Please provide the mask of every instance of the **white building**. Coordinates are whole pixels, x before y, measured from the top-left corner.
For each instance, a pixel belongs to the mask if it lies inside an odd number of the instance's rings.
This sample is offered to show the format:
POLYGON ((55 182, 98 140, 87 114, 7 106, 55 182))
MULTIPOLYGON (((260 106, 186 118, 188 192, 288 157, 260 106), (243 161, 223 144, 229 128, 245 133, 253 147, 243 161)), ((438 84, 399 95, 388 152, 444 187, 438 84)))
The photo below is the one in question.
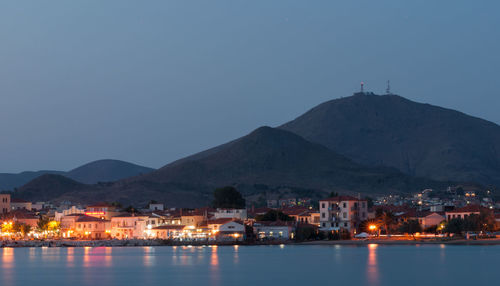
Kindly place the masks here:
POLYGON ((255 222, 253 226, 254 230, 254 234, 261 240, 284 240, 293 239, 295 235, 294 231, 293 222, 273 221, 263 221, 259 222, 255 222))
POLYGON ((77 214, 83 214, 85 213, 85 209, 76 207, 77 206, 71 206, 70 208, 61 210, 62 211, 56 211, 55 214, 55 221, 56 221, 60 222, 64 216, 67 216, 77 214))
POLYGON ((345 230, 353 234, 358 228, 360 223, 368 218, 367 203, 368 201, 349 196, 339 196, 325 199, 319 201, 320 209, 320 229, 323 230, 334 231, 345 230))
POLYGON ((247 210, 245 209, 224 209, 218 208, 214 214, 215 219, 224 218, 230 218, 239 220, 243 220, 243 221, 247 219, 247 210))

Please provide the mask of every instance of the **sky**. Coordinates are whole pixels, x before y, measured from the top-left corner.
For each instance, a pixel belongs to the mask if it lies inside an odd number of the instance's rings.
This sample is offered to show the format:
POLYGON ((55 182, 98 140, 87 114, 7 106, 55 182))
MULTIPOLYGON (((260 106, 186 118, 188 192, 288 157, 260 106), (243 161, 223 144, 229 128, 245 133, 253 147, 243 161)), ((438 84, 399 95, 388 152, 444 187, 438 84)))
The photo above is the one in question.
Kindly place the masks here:
POLYGON ((114 158, 156 168, 175 160, 242 136, 263 125, 276 126, 293 119, 321 102, 350 95, 359 89, 360 81, 365 82, 365 90, 383 94, 389 78, 393 92, 412 100, 450 108, 499 123, 500 33, 499 1, 293 1, 234 1, 129 1, 125 0, 47 1, 0 1, 0 172, 18 172, 28 170, 68 170, 97 159, 114 158))

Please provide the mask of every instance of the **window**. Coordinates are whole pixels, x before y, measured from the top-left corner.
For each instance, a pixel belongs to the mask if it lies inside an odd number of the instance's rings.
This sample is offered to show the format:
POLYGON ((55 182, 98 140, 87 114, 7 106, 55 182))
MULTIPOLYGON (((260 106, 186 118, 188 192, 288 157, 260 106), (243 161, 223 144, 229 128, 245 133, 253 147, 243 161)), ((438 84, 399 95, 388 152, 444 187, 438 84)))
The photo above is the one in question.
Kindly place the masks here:
POLYGON ((325 213, 320 214, 322 215, 322 218, 325 218, 325 213))
POLYGON ((366 206, 366 202, 363 201, 362 204, 362 208, 365 208, 366 206))
POLYGON ((347 227, 347 222, 345 222, 344 225, 344 227, 347 227))
POLYGON ((347 218, 347 213, 345 212, 343 212, 342 216, 343 214, 343 218, 347 218))
POLYGON ((322 226, 325 227, 326 227, 326 223, 322 223, 322 226))
POLYGON ((346 203, 344 201, 343 205, 343 208, 346 208, 346 203))

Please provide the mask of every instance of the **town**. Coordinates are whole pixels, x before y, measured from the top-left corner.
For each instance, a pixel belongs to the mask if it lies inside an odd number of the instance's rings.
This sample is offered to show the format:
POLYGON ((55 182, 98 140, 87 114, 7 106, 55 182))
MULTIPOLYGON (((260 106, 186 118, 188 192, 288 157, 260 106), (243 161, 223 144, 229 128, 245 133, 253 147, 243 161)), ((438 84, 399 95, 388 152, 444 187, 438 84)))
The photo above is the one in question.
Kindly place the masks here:
POLYGON ((495 238, 500 226, 500 203, 494 201, 490 191, 480 194, 459 190, 450 190, 440 194, 428 189, 407 196, 393 195, 372 198, 331 193, 330 197, 314 202, 307 198, 285 198, 267 200, 267 206, 248 206, 240 193, 234 187, 225 187, 214 190, 214 201, 211 206, 193 209, 179 208, 166 208, 163 203, 152 201, 142 209, 122 206, 118 203, 100 203, 83 206, 66 203, 55 205, 43 202, 31 202, 11 197, 8 193, 0 194, 1 226, 1 237, 3 247, 9 242, 34 241, 105 241, 152 240, 181 244, 201 243, 212 244, 257 244, 311 241, 384 239, 389 240, 438 240, 495 238))

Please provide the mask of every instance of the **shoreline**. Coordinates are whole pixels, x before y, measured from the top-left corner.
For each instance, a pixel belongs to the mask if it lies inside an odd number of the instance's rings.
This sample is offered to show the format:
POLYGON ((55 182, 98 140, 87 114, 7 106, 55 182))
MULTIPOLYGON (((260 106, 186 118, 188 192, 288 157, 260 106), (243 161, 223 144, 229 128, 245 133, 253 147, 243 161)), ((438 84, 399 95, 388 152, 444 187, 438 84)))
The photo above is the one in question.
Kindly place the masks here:
POLYGON ((330 246, 334 245, 355 246, 382 245, 500 245, 500 238, 494 238, 490 239, 468 240, 464 239, 444 240, 396 240, 380 239, 358 240, 332 240, 310 241, 297 242, 293 241, 242 242, 221 242, 193 241, 189 242, 158 240, 143 240, 139 239, 133 240, 24 240, 0 241, 0 248, 50 247, 131 247, 186 246, 232 246, 236 245, 243 246, 284 245, 313 246, 330 246))
POLYGON ((441 244, 448 245, 500 245, 500 238, 493 238, 491 239, 467 240, 466 239, 444 240, 393 240, 383 239, 361 240, 339 240, 337 241, 331 240, 298 242, 294 244, 301 245, 342 245, 361 246, 365 246, 373 244, 380 245, 443 245, 441 244))

